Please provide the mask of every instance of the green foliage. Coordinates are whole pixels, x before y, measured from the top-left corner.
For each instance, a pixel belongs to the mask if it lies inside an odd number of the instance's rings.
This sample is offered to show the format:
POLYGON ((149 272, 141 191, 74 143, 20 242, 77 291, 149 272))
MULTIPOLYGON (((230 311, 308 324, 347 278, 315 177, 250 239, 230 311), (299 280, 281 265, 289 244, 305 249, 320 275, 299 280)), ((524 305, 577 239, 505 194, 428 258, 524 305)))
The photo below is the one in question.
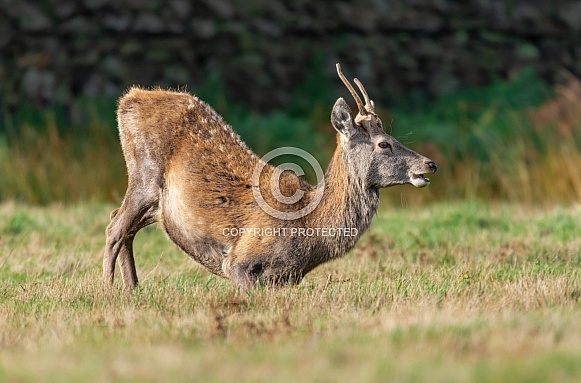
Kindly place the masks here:
POLYGON ((17 235, 27 232, 25 231, 33 230, 35 226, 33 220, 29 218, 27 214, 22 212, 14 215, 9 221, 7 226, 4 230, 4 234, 9 235, 17 235))
MULTIPOLYGON (((531 68, 527 68, 508 81, 501 81, 485 87, 464 90, 431 102, 415 102, 412 95, 389 110, 377 106, 386 130, 405 144, 436 161, 440 171, 433 177, 431 186, 420 191, 404 188, 384 192, 393 201, 405 203, 449 198, 508 200, 535 203, 545 203, 575 201, 581 199, 581 186, 576 168, 569 164, 581 162, 581 122, 573 122, 565 135, 557 133, 555 126, 533 124, 528 115, 530 109, 553 97, 553 93, 531 68)), ((79 99, 68 109, 37 110, 25 105, 9 118, 4 116, 4 123, 0 130, 0 200, 16 200, 44 204, 56 201, 72 202, 87 199, 119 201, 124 193, 126 177, 115 125, 115 99, 79 99)), ((286 109, 260 114, 243 105, 230 102, 219 72, 210 72, 205 82, 192 91, 215 108, 260 156, 276 147, 298 147, 314 155, 324 169, 335 147, 334 132, 328 119, 335 97, 333 93, 334 85, 324 74, 322 58, 315 58, 309 75, 295 90, 286 109)), ((274 163, 295 162, 306 171, 306 179, 313 183, 315 178, 311 167, 294 156, 279 157, 274 163)), ((581 106, 568 108, 573 113, 581 114, 581 106)))
POLYGON ((335 88, 335 78, 331 78, 325 74, 325 69, 326 61, 324 55, 316 55, 313 60, 310 71, 304 81, 296 87, 291 96, 286 112, 294 117, 305 118, 315 122, 328 120, 330 113, 330 107, 336 101, 337 97, 333 92, 335 88))
POLYGON ((391 110, 397 130, 403 129, 404 142, 406 132, 412 132, 414 140, 433 143, 446 150, 447 154, 459 157, 469 157, 481 160, 489 159, 490 155, 497 151, 500 144, 529 133, 530 127, 519 112, 538 105, 553 95, 551 90, 532 68, 526 68, 520 72, 510 81, 500 81, 485 87, 464 90, 441 98, 430 104, 414 105, 404 101, 391 110))

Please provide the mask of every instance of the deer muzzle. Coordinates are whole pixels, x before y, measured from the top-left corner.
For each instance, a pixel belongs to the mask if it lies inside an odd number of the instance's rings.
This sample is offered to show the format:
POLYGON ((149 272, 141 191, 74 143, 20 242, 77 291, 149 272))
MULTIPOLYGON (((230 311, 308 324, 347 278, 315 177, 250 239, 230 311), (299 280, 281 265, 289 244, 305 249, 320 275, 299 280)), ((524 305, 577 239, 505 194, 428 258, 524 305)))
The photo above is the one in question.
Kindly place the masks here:
MULTIPOLYGON (((430 182, 429 178, 425 177, 425 173, 420 173, 410 172, 410 176, 411 184, 416 187, 421 188, 428 186, 430 182)), ((429 161, 424 164, 427 166, 426 173, 436 173, 437 169, 437 165, 433 161, 429 161)))

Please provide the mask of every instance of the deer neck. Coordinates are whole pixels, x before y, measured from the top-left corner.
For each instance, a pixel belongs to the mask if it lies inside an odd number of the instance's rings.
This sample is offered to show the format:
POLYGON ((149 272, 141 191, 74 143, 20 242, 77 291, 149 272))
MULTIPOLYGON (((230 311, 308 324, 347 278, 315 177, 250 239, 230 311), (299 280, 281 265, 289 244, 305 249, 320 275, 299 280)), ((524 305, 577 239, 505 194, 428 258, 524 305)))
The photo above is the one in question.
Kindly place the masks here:
POLYGON ((323 197, 317 209, 307 218, 310 218, 309 226, 319 228, 343 228, 350 229, 349 235, 343 236, 322 236, 322 242, 331 259, 341 256, 352 248, 370 224, 379 204, 379 193, 378 188, 368 188, 364 172, 358 171, 338 145, 325 175, 324 183, 318 183, 317 188, 324 187, 323 197))

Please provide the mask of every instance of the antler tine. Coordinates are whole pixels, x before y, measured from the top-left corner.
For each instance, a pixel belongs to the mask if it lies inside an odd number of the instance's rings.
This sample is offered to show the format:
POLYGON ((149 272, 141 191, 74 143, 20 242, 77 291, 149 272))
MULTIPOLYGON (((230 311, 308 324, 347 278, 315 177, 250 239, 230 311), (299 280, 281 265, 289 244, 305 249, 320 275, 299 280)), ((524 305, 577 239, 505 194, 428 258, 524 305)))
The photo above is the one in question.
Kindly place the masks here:
POLYGON ((339 63, 336 64, 337 72, 338 74, 344 84, 348 89, 355 100, 360 114, 361 116, 367 115, 367 112, 360 98, 350 83, 347 79, 343 74, 339 63))
POLYGON ((365 108, 368 112, 373 113, 374 113, 374 107, 362 83, 356 78, 355 77, 354 81, 363 95, 365 100, 365 108))

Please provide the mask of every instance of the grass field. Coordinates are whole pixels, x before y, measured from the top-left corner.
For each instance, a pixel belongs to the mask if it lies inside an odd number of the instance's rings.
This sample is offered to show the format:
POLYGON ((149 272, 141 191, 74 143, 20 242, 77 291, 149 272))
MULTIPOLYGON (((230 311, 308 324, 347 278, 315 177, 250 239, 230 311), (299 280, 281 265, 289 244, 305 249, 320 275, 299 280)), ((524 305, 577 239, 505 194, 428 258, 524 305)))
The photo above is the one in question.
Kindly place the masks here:
POLYGON ((388 382, 576 382, 581 381, 581 206, 542 208, 465 202, 383 209, 356 249, 343 259, 317 268, 297 287, 278 289, 263 288, 241 296, 230 282, 208 274, 176 249, 155 226, 142 231, 136 238, 135 251, 141 287, 130 295, 119 286, 105 289, 100 282, 104 229, 112 206, 99 204, 55 205, 41 208, 9 203, 0 206, 0 382, 84 382, 88 381, 167 382, 187 381, 286 382, 388 382))

